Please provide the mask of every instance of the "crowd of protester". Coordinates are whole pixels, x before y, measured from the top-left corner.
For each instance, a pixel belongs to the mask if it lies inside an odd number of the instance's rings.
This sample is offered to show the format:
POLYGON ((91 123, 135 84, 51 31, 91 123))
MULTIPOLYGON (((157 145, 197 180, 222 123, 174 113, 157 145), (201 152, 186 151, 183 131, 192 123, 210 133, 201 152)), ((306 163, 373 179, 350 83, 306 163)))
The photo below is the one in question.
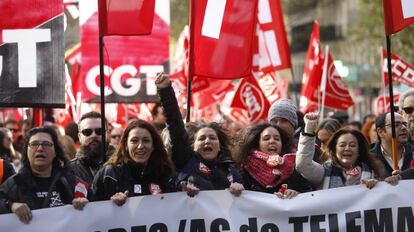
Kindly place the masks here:
POLYGON ((204 190, 226 190, 237 197, 245 190, 257 191, 272 194, 282 199, 294 197, 303 192, 361 184, 372 190, 380 180, 396 186, 401 179, 414 179, 413 143, 414 129, 414 90, 409 90, 400 96, 399 111, 395 113, 396 146, 398 170, 394 170, 392 155, 392 133, 391 114, 367 115, 362 122, 356 121, 349 123, 346 112, 336 113, 322 120, 317 111, 302 115, 289 99, 277 100, 268 111, 268 121, 242 128, 237 122, 229 122, 229 117, 224 117, 225 123, 209 122, 193 122, 185 124, 168 75, 160 74, 155 81, 161 102, 153 110, 154 122, 132 119, 125 128, 115 127, 105 121, 106 128, 102 128, 101 113, 90 112, 83 115, 77 123, 72 122, 63 130, 53 125, 32 128, 30 121, 17 122, 13 120, 6 120, 0 128, 0 213, 14 213, 24 223, 29 223, 32 217, 32 210, 71 204, 80 211, 91 201, 109 200, 121 207, 129 197, 182 191, 192 197, 204 190), (106 133, 107 142, 102 141, 102 133, 106 133))

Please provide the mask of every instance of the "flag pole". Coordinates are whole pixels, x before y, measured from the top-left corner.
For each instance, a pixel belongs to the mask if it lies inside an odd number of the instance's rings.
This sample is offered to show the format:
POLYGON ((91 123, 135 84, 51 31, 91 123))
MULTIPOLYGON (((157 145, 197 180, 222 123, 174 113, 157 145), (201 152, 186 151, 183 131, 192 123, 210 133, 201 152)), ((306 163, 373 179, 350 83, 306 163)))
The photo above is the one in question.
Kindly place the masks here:
POLYGON ((394 168, 393 175, 398 174, 399 170, 397 156, 397 143, 396 139, 395 118, 394 109, 393 88, 392 76, 391 55, 391 40, 390 35, 386 35, 386 41, 387 57, 388 75, 389 93, 390 103, 391 113, 390 111, 391 119, 392 139, 392 152, 393 170, 394 168))
POLYGON ((325 102, 326 92, 326 84, 329 73, 328 68, 328 61, 329 51, 329 47, 327 44, 325 48, 325 53, 323 70, 321 83, 320 88, 321 94, 322 92, 321 107, 321 121, 324 117, 325 102))
POLYGON ((193 64, 194 66, 194 61, 193 57, 194 53, 194 38, 193 34, 194 32, 193 27, 194 29, 194 23, 192 19, 194 10, 194 5, 191 0, 189 0, 190 9, 189 20, 189 27, 190 31, 189 36, 189 63, 188 68, 187 89, 187 105, 186 118, 186 122, 190 122, 191 100, 192 92, 191 87, 192 89, 192 80, 194 75, 193 64))
POLYGON ((296 101, 296 105, 299 106, 300 102, 300 98, 299 91, 297 91, 296 80, 295 75, 293 71, 293 70, 292 66, 290 69, 292 78, 292 82, 293 82, 292 84, 294 95, 296 101))
POLYGON ((104 133, 103 132, 101 136, 102 138, 103 149, 103 153, 105 156, 107 150, 106 143, 106 134, 105 113, 105 104, 104 77, 104 59, 103 50, 104 46, 103 35, 99 35, 99 56, 100 76, 100 94, 101 114, 101 128, 103 129, 104 133))

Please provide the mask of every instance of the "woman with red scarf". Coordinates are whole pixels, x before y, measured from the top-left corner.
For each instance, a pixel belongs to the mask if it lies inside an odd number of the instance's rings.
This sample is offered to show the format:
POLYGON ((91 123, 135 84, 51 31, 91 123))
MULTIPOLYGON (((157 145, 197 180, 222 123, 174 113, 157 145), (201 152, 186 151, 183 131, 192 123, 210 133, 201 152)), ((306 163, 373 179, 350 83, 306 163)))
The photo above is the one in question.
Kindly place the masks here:
POLYGON ((241 168, 245 188, 248 190, 270 193, 274 193, 281 198, 291 198, 295 196, 300 192, 311 191, 311 186, 295 169, 295 153, 291 153, 292 149, 292 139, 284 130, 277 126, 266 123, 255 125, 248 128, 243 132, 237 142, 236 153, 236 159, 237 165, 241 168))

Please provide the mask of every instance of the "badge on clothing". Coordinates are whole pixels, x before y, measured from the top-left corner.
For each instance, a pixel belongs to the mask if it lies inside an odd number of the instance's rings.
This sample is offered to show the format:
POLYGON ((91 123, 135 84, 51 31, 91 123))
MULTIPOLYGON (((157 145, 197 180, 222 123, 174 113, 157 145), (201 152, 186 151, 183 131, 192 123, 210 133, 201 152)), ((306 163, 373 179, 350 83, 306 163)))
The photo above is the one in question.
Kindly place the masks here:
POLYGON ((138 194, 142 193, 142 188, 140 184, 135 184, 134 187, 134 193, 140 193, 138 194))
POLYGON ((201 162, 199 164, 199 169, 202 173, 206 174, 210 174, 212 172, 210 168, 209 168, 204 164, 201 162))
POLYGON ((150 191, 152 195, 154 195, 161 194, 162 192, 161 187, 157 184, 151 183, 150 186, 150 191))

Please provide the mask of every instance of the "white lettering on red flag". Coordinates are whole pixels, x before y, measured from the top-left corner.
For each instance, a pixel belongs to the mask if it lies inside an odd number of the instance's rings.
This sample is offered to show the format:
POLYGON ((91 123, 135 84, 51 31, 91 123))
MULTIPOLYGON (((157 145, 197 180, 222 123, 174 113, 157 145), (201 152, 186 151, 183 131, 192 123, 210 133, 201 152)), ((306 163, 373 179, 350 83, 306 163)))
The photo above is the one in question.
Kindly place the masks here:
POLYGON ((403 15, 403 16, 405 19, 409 18, 414 17, 414 1, 412 0, 401 0, 403 15))

